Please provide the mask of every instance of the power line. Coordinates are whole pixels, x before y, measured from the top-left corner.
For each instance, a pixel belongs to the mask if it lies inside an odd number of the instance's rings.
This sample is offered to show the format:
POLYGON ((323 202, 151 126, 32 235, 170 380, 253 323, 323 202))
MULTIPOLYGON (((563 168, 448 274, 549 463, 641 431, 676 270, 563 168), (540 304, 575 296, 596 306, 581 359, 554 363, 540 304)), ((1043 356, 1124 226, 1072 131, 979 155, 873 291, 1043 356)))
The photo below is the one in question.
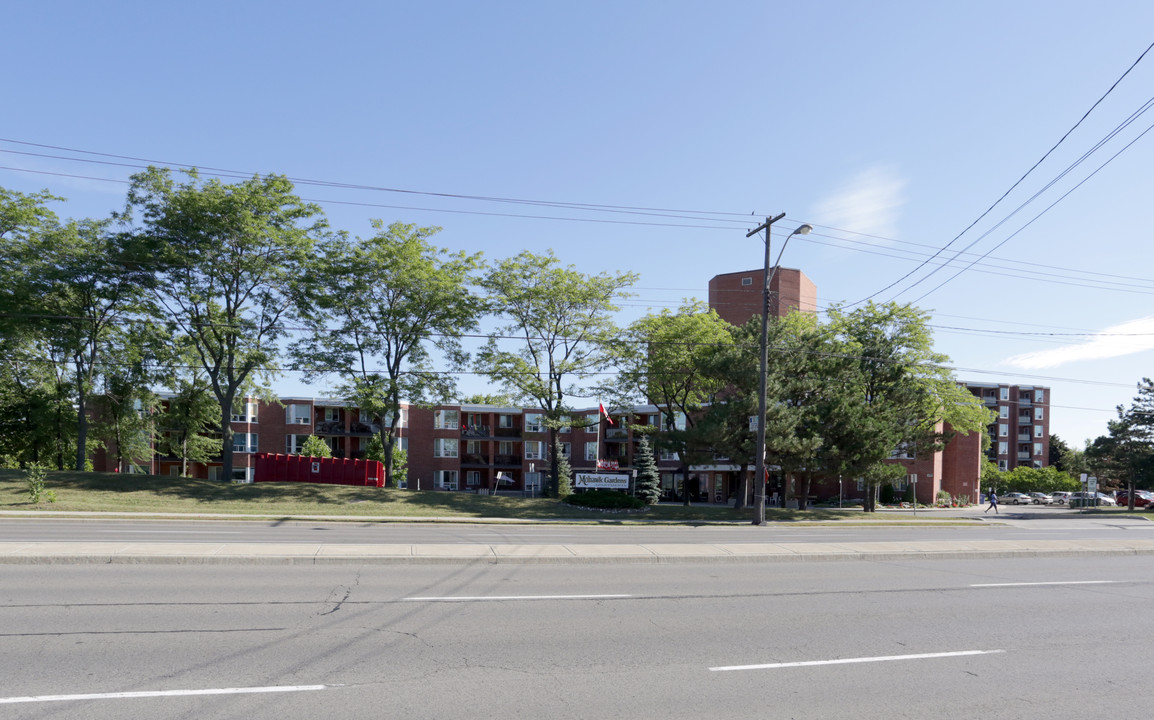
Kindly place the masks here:
POLYGON ((1058 141, 1024 174, 991 205, 963 230, 927 260, 887 286, 863 299, 853 303, 851 307, 865 302, 889 290, 905 280, 924 267, 941 253, 945 251, 991 212, 1070 136, 1098 106, 1121 82, 1154 47, 1152 42, 1111 86, 1058 141))

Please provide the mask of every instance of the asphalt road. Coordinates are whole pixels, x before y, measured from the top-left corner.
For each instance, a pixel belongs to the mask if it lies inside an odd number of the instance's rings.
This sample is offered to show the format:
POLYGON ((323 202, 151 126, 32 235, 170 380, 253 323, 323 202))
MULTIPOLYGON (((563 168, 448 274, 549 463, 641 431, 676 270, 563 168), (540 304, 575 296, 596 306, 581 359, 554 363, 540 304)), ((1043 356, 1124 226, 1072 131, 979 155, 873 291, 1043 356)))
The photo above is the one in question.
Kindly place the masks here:
POLYGON ((0 565, 0 718, 451 718, 1051 718, 1147 717, 1152 696, 1147 676, 1154 659, 1145 619, 1154 598, 1154 556, 734 565, 684 564, 673 566, 596 565, 314 566, 0 565))
MULTIPOLYGON (((1098 538, 1117 537, 1121 532, 1154 538, 1154 517, 1149 513, 1085 515, 1055 507, 1006 512, 994 517, 971 511, 967 517, 980 519, 970 527, 921 525, 891 527, 813 526, 772 523, 762 526, 640 526, 541 524, 400 523, 257 520, 236 521, 222 520, 65 519, 17 517, 0 517, 0 542, 92 542, 115 541, 183 543, 284 543, 289 542, 474 544, 478 543, 569 544, 617 543, 854 542, 889 542, 920 539, 943 540, 981 539, 986 540, 1098 538)), ((892 515, 894 520, 912 520, 912 515, 892 515)))

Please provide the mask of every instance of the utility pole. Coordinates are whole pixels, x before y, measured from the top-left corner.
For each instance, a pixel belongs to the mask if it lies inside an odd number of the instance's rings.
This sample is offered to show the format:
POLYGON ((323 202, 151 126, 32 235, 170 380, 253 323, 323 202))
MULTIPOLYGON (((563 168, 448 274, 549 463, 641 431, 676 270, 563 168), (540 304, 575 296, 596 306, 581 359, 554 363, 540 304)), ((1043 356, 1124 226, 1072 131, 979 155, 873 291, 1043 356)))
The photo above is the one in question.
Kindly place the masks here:
POLYGON ((760 344, 759 396, 757 425, 756 462, 754 484, 754 513, 752 524, 761 525, 765 523, 766 451, 766 431, 765 427, 766 407, 768 351, 767 341, 770 288, 770 237, 772 224, 785 216, 784 212, 772 218, 767 217, 764 223, 746 234, 748 238, 765 229, 764 277, 762 306, 760 344))

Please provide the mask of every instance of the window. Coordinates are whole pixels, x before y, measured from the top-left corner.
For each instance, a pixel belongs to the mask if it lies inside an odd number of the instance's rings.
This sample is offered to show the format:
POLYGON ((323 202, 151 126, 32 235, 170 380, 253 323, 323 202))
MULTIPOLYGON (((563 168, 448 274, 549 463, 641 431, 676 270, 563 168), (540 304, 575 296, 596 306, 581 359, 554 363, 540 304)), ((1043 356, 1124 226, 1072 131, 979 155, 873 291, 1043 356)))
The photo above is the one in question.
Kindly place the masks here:
POLYGON ((663 461, 675 461, 679 460, 679 456, 677 452, 671 451, 666 449, 662 449, 659 454, 659 459, 663 461))
POLYGON ((1044 437, 1044 429, 1042 425, 1034 425, 1034 438, 1040 438, 1044 437))
POLYGON ((1001 405, 1003 406, 999 406, 999 417, 1002 419, 1008 419, 1009 415, 1009 407, 1005 405, 1001 405))
POLYGON ((434 471, 434 482, 436 487, 447 490, 458 490, 458 471, 454 470, 434 471))
POLYGON ((255 423, 257 420, 257 403, 253 401, 246 401, 242 403, 240 408, 235 408, 231 418, 232 422, 240 422, 255 423))
POLYGON ((670 425, 668 416, 663 414, 661 417, 661 428, 663 431, 678 430, 684 430, 686 426, 685 414, 681 412, 674 413, 672 426, 670 425))
POLYGON ((524 443, 525 451, 525 459, 536 460, 544 459, 544 455, 546 444, 545 442, 535 441, 527 441, 524 443))
POLYGON ((290 434, 286 436, 286 454, 294 455, 301 454, 301 450, 305 442, 309 436, 300 434, 290 434))
POLYGON ((235 483, 252 483, 254 468, 233 468, 232 475, 232 481, 235 483))
POLYGON ((998 442, 998 455, 1004 455, 1008 454, 1008 442, 998 442))
POLYGON ((439 438, 434 440, 434 457, 443 458, 454 458, 458 457, 458 440, 454 438, 439 438))
POLYGON ((508 429, 513 427, 513 420, 512 415, 508 414, 499 414, 498 417, 498 427, 508 429))
POLYGON ((498 441, 498 454, 503 455, 514 455, 513 443, 512 441, 498 441))
POLYGON ((741 280, 741 286, 752 286, 753 282, 753 277, 743 277, 741 280))
POLYGON ((341 408, 327 407, 324 410, 324 420, 327 422, 341 422, 341 408))
POLYGON ((598 459, 598 442, 586 442, 585 445, 584 459, 594 461, 598 459))
POLYGON ((1044 408, 1040 407, 1034 407, 1034 420, 1044 420, 1044 408))
POLYGON ((1042 443, 1033 443, 1033 455, 1038 456, 1042 455, 1042 447, 1043 447, 1042 443))
POLYGON ((999 390, 999 396, 1001 400, 1009 400, 1009 387, 1001 387, 999 390))
POLYGON ((915 450, 913 444, 903 443, 891 453, 890 457, 894 459, 915 459, 915 450))
POLYGON ((543 416, 539 414, 527 414, 525 417, 525 432, 543 432, 542 420, 543 422, 543 416))
POLYGON ((480 484, 480 471, 472 470, 474 471, 468 471, 466 477, 466 486, 476 486, 480 484))
POLYGON ((586 432, 592 434, 599 433, 600 429, 600 413, 594 413, 584 417, 584 428, 586 432))
MULTIPOLYGON (((399 420, 398 420, 397 428, 408 427, 408 415, 406 410, 400 409, 398 413, 399 420)), ((387 427, 391 427, 393 418, 393 412, 389 412, 384 415, 383 421, 383 425, 387 427)))
POLYGON ((560 450, 561 455, 567 458, 571 457, 571 442, 561 442, 558 443, 560 450))
POLYGON ((233 452, 253 453, 257 452, 258 441, 258 437, 256 433, 233 433, 233 452))
POLYGON ((358 421, 363 424, 369 424, 374 422, 374 418, 372 413, 364 410, 360 410, 358 416, 358 421))
POLYGON ((998 469, 1001 471, 1006 471, 1008 468, 1008 462, 1004 459, 999 459, 998 462, 998 469))
POLYGON ((394 446, 402 450, 407 451, 409 446, 408 437, 395 437, 394 440, 394 446))
POLYGON ((558 433, 571 433, 570 418, 566 416, 566 417, 561 418, 562 425, 558 428, 558 433))
POLYGON ((481 441, 470 440, 466 442, 466 453, 472 455, 481 454, 481 441))
POLYGON ((286 424, 291 425, 309 425, 312 421, 312 411, 310 405, 298 404, 291 404, 286 406, 286 424))
POLYGON ((525 489, 535 491, 540 489, 543 473, 534 471, 536 472, 529 472, 525 474, 525 489))
POLYGON ((1041 389, 1034 389, 1034 401, 1040 403, 1045 402, 1045 391, 1041 389))
POLYGON ((998 437, 1008 437, 1008 424, 998 424, 998 437))
POLYGON ((434 429, 457 429, 459 425, 459 414, 457 410, 439 410, 435 412, 434 423, 434 429))

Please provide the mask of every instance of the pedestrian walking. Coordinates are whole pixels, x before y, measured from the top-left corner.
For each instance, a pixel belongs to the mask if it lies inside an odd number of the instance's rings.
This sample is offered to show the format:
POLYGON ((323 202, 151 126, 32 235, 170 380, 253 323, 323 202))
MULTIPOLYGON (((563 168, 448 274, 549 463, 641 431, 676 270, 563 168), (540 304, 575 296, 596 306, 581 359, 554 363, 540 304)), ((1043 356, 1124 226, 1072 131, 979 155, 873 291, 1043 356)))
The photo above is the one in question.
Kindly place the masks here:
POLYGON ((988 497, 990 504, 988 508, 984 512, 988 513, 989 509, 994 509, 995 513, 998 514, 998 509, 997 505, 998 499, 995 491, 991 490, 988 497))

